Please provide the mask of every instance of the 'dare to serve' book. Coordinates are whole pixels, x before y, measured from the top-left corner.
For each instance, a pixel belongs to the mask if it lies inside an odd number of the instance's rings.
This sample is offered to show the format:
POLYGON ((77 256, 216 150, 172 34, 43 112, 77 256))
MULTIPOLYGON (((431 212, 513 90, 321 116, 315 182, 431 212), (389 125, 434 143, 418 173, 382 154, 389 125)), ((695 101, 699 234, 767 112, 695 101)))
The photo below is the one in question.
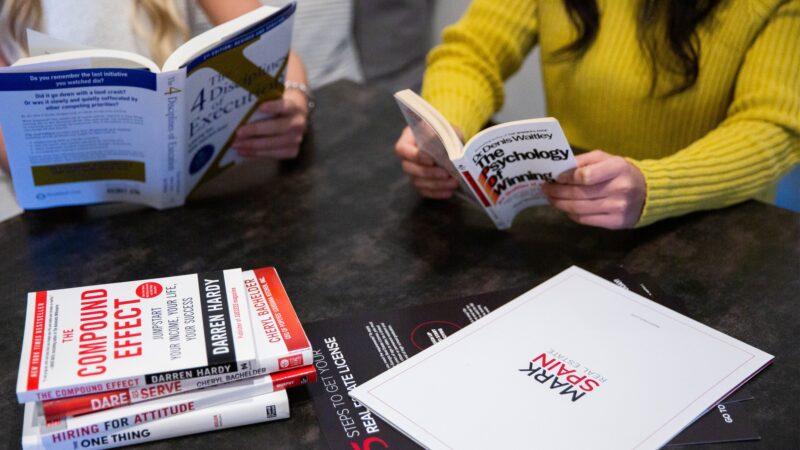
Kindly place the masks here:
POLYGON ((313 383, 316 379, 316 373, 312 365, 301 368, 281 372, 280 376, 283 380, 273 380, 269 377, 258 377, 193 391, 104 411, 52 421, 46 419, 38 403, 26 403, 26 420, 31 420, 24 426, 31 431, 23 436, 23 446, 27 448, 85 448, 84 442, 96 442, 106 436, 121 432, 126 429, 205 409, 213 409, 226 404, 255 397, 282 390, 278 383, 287 383, 289 387, 313 383), (28 417, 27 413, 30 408, 34 413, 28 417))
POLYGON ((419 149, 432 157, 440 167, 444 168, 456 179, 460 181, 462 191, 466 197, 482 207, 499 229, 509 228, 517 214, 528 207, 546 204, 546 200, 540 189, 542 183, 554 181, 559 174, 576 167, 573 153, 556 118, 531 119, 504 123, 485 129, 463 144, 456 131, 438 111, 421 97, 409 89, 395 93, 395 98, 414 136, 419 149))
POLYGON ((435 449, 536 448, 650 449, 663 447, 673 437, 771 362, 772 356, 581 269, 574 266, 435 344, 349 392, 352 397, 422 446, 435 449))
POLYGON ((231 148, 236 128, 264 116, 256 111, 259 104, 282 96, 290 46, 295 2, 279 9, 265 6, 216 27, 192 39, 177 49, 160 68, 149 59, 130 52, 87 48, 29 32, 31 56, 0 70, 0 120, 18 203, 25 209, 119 201, 145 204, 159 209, 182 205, 190 193, 241 159, 231 148))

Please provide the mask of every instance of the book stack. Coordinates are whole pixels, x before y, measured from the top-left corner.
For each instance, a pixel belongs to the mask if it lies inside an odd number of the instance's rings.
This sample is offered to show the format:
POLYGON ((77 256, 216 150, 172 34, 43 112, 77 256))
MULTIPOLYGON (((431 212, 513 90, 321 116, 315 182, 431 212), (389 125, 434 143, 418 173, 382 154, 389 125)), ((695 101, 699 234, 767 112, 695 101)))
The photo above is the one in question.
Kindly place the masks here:
POLYGON ((310 344, 274 267, 243 271, 235 269, 146 280, 29 293, 25 330, 17 388, 18 401, 25 404, 22 448, 108 448, 233 427, 288 418, 290 413, 286 388, 316 381, 310 344))

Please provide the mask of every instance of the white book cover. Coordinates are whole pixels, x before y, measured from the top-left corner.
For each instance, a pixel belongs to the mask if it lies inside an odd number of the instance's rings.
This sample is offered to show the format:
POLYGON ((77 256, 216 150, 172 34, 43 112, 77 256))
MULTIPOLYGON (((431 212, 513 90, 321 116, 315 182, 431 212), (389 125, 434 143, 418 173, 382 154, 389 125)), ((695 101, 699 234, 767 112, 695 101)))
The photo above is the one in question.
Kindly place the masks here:
POLYGON ((290 2, 281 8, 261 7, 196 36, 173 52, 162 67, 141 55, 116 50, 90 49, 34 32, 29 33, 30 57, 22 58, 9 67, 0 68, 0 119, 18 204, 25 209, 119 201, 139 203, 158 208, 181 206, 193 191, 243 159, 231 148, 237 129, 244 124, 264 117, 256 109, 262 102, 282 97, 296 3, 290 2))
POLYGON ((129 386, 122 386, 117 383, 102 391, 96 390, 65 391, 74 395, 66 398, 58 393, 52 394, 43 402, 45 414, 49 420, 96 410, 116 407, 244 379, 271 374, 276 377, 276 372, 305 367, 312 363, 311 346, 276 270, 274 266, 242 271, 243 284, 241 290, 247 306, 236 312, 238 318, 241 311, 242 320, 236 322, 237 331, 252 337, 255 358, 252 364, 243 362, 236 368, 199 377, 171 377, 163 376, 151 383, 139 383, 129 386))
POLYGON ((581 269, 572 267, 440 342, 350 391, 351 396, 424 447, 436 449, 539 448, 647 449, 658 448, 771 362, 772 356, 581 269))
POLYGON ((250 370, 256 361, 256 353, 240 268, 204 273, 29 293, 17 388, 19 402, 39 401, 89 394, 181 380, 185 383, 250 370))
POLYGON ((557 120, 551 117, 527 119, 499 124, 485 129, 463 144, 456 131, 436 109, 413 91, 406 89, 395 94, 395 99, 414 136, 419 149, 432 157, 437 165, 445 169, 460 182, 461 192, 476 204, 482 207, 499 230, 509 228, 517 214, 530 207, 544 205, 548 203, 541 189, 542 183, 553 182, 562 172, 576 168, 573 152, 557 120))
POLYGON ((22 444, 24 450, 41 449, 62 449, 66 450, 110 448, 147 442, 263 422, 285 419, 291 416, 286 391, 278 391, 216 405, 212 407, 204 407, 152 421, 148 421, 126 428, 114 430, 104 434, 97 434, 92 427, 73 429, 74 433, 56 442, 49 442, 41 436, 35 404, 30 403, 25 405, 22 444))

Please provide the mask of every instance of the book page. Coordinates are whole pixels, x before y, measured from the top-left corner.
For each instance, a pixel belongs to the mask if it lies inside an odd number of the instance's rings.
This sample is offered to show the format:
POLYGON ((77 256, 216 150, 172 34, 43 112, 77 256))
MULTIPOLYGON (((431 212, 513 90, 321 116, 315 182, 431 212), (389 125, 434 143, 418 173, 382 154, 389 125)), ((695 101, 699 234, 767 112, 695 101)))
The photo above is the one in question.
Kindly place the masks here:
POLYGON ((28 56, 32 57, 70 51, 90 50, 90 47, 56 38, 41 32, 28 28, 26 32, 28 51, 28 56))
POLYGON ((462 164, 463 144, 455 131, 439 112, 413 91, 408 89, 395 93, 394 96, 408 126, 411 130, 418 148, 433 159, 437 166, 444 169, 459 182, 460 189, 456 191, 456 195, 472 204, 484 207, 488 204, 462 164))
POLYGON ((418 148, 429 156, 435 161, 436 165, 446 170, 456 179, 461 179, 458 171, 451 160, 445 145, 445 141, 446 137, 439 134, 429 122, 417 111, 399 99, 398 100, 398 105, 407 123, 413 134, 418 148))
POLYGON ((557 120, 549 118, 511 122, 495 126, 483 131, 475 136, 467 143, 462 165, 467 172, 464 177, 471 177, 481 192, 487 211, 499 229, 509 228, 518 213, 529 207, 547 204, 546 198, 541 191, 541 184, 552 182, 563 172, 576 167, 574 156, 557 120))
POLYGON ((25 209, 32 209, 113 201, 124 201, 159 206, 158 176, 159 170, 154 153, 162 125, 160 115, 152 113, 156 110, 156 74, 143 70, 121 69, 76 69, 45 71, 35 70, 22 66, 0 71, 0 121, 5 139, 14 186, 19 204, 25 209))

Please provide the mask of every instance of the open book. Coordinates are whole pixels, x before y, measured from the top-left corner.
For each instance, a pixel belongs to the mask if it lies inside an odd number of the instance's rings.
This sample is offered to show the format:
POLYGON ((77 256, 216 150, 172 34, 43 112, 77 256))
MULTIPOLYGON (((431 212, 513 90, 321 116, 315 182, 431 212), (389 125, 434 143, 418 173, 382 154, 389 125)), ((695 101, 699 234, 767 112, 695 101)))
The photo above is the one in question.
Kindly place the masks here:
POLYGON ((540 189, 541 183, 553 181, 560 173, 576 166, 573 153, 557 120, 553 118, 545 118, 516 121, 497 125, 482 131, 463 144, 454 129, 436 109, 411 90, 396 92, 395 97, 420 149, 428 154, 443 168, 460 181, 462 191, 484 209, 499 229, 509 228, 515 216, 526 208, 547 203, 540 189))
POLYGON ((264 101, 281 98, 291 40, 292 20, 296 7, 294 1, 282 8, 262 7, 201 34, 178 48, 160 68, 148 59, 132 53, 112 50, 87 49, 34 33, 29 58, 23 58, 10 67, 0 69, 0 121, 19 205, 26 209, 115 201, 137 202, 159 208, 179 207, 193 190, 239 160, 237 154, 229 149, 239 126, 258 118, 257 106, 264 101))

